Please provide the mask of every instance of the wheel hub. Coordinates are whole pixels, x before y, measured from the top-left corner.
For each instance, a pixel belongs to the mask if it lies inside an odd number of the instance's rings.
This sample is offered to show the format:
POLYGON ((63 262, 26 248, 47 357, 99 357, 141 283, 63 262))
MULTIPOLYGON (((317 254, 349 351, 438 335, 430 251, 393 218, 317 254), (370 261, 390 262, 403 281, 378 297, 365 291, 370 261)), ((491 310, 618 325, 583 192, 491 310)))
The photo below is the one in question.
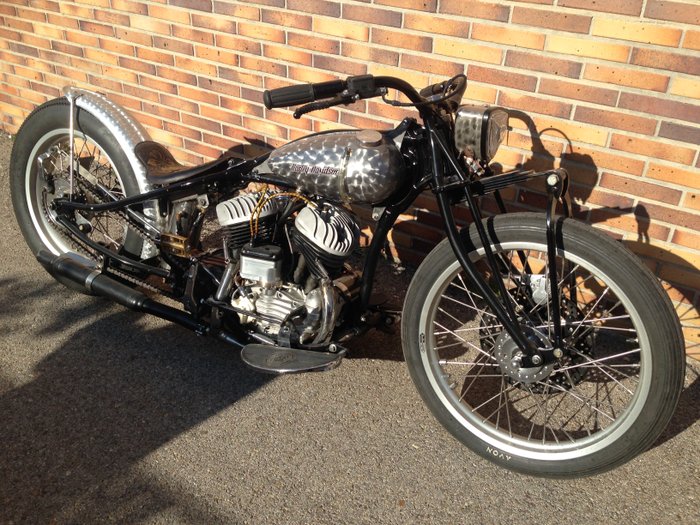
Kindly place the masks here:
MULTIPOLYGON (((534 383, 542 380, 549 376, 553 369, 555 363, 523 367, 523 360, 524 356, 516 343, 505 330, 497 337, 494 349, 494 355, 499 364, 501 371, 515 381, 527 384, 534 383)), ((527 338, 540 348, 550 348, 551 344, 548 338, 543 334, 537 330, 525 326, 523 330, 527 338)))

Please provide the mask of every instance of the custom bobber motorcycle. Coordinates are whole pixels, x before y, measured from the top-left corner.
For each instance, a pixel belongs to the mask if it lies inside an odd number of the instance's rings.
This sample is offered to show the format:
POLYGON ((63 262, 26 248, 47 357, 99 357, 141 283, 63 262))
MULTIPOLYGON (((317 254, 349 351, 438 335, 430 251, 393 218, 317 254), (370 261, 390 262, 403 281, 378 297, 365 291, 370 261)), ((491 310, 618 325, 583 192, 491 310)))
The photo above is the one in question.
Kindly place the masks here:
POLYGON ((505 467, 534 475, 568 477, 596 474, 624 463, 651 445, 669 421, 683 385, 684 361, 682 332, 669 299, 647 267, 616 241, 571 218, 566 170, 494 172, 488 167, 508 128, 507 110, 460 103, 467 81, 463 74, 418 91, 401 79, 367 75, 264 92, 266 108, 299 106, 294 115, 374 97, 416 109, 416 118, 405 118, 393 131, 343 130, 308 135, 256 158, 242 158, 230 150, 211 162, 192 167, 182 166, 122 108, 96 92, 70 88, 63 97, 41 105, 27 118, 16 138, 10 165, 13 206, 25 239, 41 264, 60 282, 222 340, 240 349, 242 360, 256 370, 281 373, 331 369, 342 361, 347 341, 402 317, 401 336, 406 362, 420 395, 443 426, 475 452, 505 467), (388 233, 401 213, 425 190, 435 194, 447 236, 423 261, 410 284, 402 310, 372 300, 373 277, 388 233), (545 213, 507 213, 500 192, 511 185, 540 180, 549 201, 545 213), (358 269, 349 264, 360 234, 352 204, 371 205, 375 232, 358 269), (207 216, 221 235, 215 247, 205 247, 200 239, 207 216), (492 196, 504 213, 484 219, 479 207, 483 196, 492 196), (468 228, 458 229, 453 212, 456 206, 467 206, 474 220, 468 228))

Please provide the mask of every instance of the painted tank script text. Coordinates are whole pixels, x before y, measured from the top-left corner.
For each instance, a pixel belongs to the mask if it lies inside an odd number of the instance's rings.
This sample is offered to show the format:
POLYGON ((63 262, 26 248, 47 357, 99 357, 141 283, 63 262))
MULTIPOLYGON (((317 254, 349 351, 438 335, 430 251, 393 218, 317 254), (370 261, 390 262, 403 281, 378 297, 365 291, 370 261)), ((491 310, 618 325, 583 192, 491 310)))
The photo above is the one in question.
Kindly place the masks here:
POLYGON ((291 167, 292 172, 296 173, 305 174, 326 174, 335 175, 339 174, 340 170, 339 168, 327 166, 324 167, 320 166, 312 166, 304 164, 292 164, 291 167))

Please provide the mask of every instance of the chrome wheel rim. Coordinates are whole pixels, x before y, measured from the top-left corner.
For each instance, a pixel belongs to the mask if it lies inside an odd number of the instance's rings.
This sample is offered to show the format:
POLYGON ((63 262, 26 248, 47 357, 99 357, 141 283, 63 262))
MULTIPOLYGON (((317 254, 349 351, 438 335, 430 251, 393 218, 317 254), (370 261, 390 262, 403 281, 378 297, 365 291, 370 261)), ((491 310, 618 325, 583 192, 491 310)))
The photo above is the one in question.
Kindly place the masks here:
MULTIPOLYGON (((30 154, 25 174, 25 192, 27 205, 34 228, 44 245, 56 255, 75 251, 76 247, 63 232, 61 226, 56 223, 55 215, 50 206, 52 199, 66 196, 70 193, 69 170, 70 147, 69 129, 54 129, 42 136, 36 143, 30 154), (43 169, 39 169, 39 163, 43 158, 43 169)), ((73 195, 77 193, 77 177, 83 177, 98 182, 112 193, 115 198, 125 198, 123 181, 110 157, 95 141, 76 130, 74 134, 74 150, 78 168, 74 176, 73 195)), ((126 236, 127 228, 108 213, 76 214, 72 218, 80 224, 89 225, 88 237, 116 252, 120 251, 126 236)))
MULTIPOLYGON (((573 271, 578 307, 568 306, 576 315, 565 322, 571 342, 566 352, 571 354, 542 379, 527 383, 521 382, 496 358, 494 348, 503 328, 478 295, 467 286, 457 260, 442 272, 430 288, 419 321, 420 361, 433 390, 442 404, 463 427, 487 444, 486 453, 551 461, 579 458, 606 448, 622 436, 640 415, 651 386, 651 356, 648 337, 638 313, 629 298, 602 269, 576 255, 559 251, 558 256, 559 277, 563 284, 572 277, 563 274, 563 256, 567 262, 567 272, 573 271), (587 350, 576 341, 591 334, 594 345, 587 350)), ((505 266, 519 260, 516 249, 532 262, 533 283, 547 279, 546 244, 519 242, 501 243, 496 249, 505 266)), ((523 286, 522 269, 503 271, 500 276, 508 286, 510 300, 522 307, 525 295, 537 296, 534 285, 523 286)), ((544 333, 551 334, 548 311, 541 303, 538 308, 520 309, 544 333)), ((477 261, 484 255, 481 249, 471 257, 477 261)), ((564 284, 563 295, 568 295, 564 284)))

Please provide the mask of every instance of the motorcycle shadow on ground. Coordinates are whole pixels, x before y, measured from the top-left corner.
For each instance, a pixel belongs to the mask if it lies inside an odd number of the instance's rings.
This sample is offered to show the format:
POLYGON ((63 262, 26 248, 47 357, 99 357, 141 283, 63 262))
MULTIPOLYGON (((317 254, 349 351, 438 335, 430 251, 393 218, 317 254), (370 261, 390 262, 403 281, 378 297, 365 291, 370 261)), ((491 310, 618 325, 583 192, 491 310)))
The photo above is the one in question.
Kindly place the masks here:
MULTIPOLYGON (((143 522, 176 508, 178 520, 209 523, 222 521, 194 498, 137 467, 137 463, 166 444, 266 384, 273 377, 254 373, 244 367, 233 348, 210 339, 200 338, 182 328, 136 314, 98 298, 81 298, 24 327, 25 338, 37 341, 58 341, 60 345, 31 370, 32 379, 20 385, 7 376, 2 379, 0 440, 3 444, 3 456, 0 462, 0 504, 4 522, 50 522, 95 523, 107 519, 124 523, 143 522)), ((35 311, 32 306, 37 298, 49 296, 60 302, 61 286, 52 284, 40 289, 30 283, 4 281, 1 288, 26 297, 21 311, 11 312, 7 306, 0 307, 0 319, 9 326, 35 311)))

